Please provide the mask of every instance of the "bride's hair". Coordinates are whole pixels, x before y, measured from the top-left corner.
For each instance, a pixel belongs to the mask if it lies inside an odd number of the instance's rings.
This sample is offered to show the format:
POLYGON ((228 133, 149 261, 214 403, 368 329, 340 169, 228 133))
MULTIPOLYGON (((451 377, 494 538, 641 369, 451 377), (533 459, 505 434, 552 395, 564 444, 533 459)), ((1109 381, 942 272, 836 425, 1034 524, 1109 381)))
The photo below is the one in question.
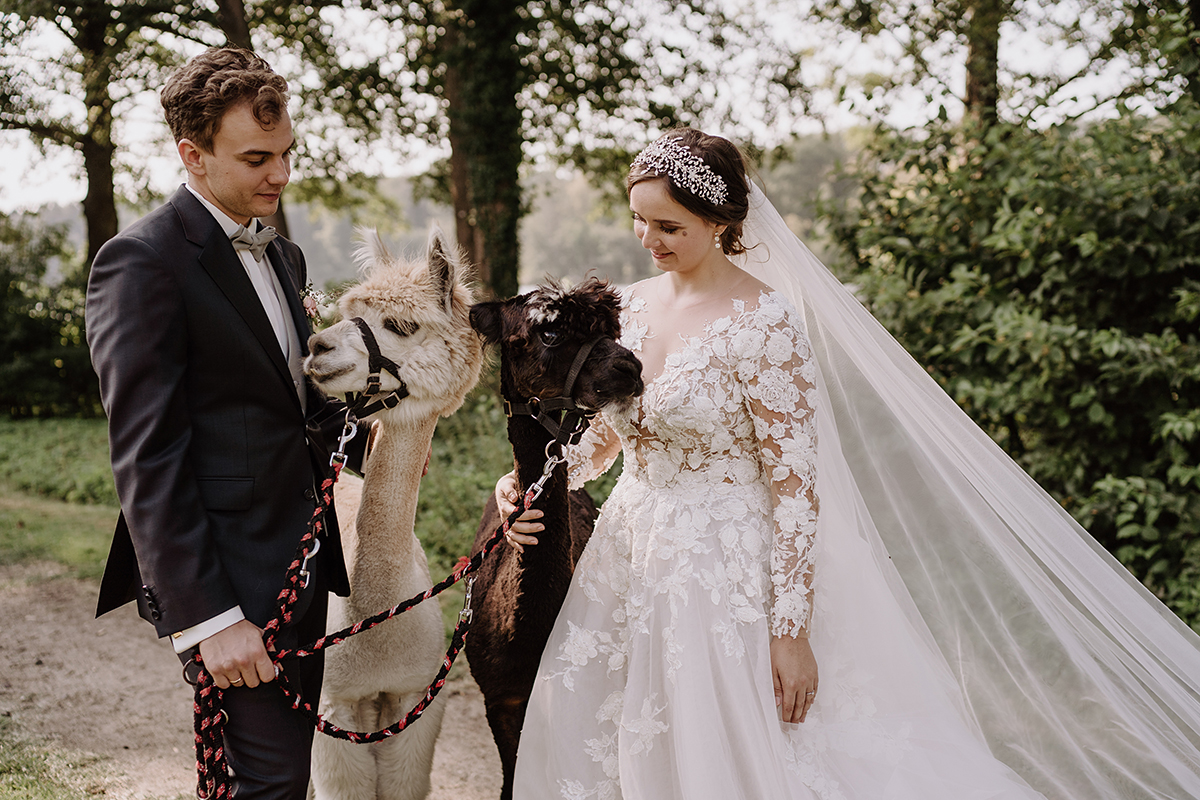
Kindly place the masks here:
POLYGON ((670 197, 686 209, 710 223, 727 226, 719 239, 725 255, 738 255, 746 251, 741 241, 743 226, 749 209, 749 186, 745 160, 739 149, 728 140, 689 128, 677 128, 667 132, 658 140, 671 139, 697 157, 724 183, 725 197, 723 202, 715 204, 679 184, 668 175, 635 162, 626 181, 627 194, 637 183, 661 177, 665 179, 670 197))

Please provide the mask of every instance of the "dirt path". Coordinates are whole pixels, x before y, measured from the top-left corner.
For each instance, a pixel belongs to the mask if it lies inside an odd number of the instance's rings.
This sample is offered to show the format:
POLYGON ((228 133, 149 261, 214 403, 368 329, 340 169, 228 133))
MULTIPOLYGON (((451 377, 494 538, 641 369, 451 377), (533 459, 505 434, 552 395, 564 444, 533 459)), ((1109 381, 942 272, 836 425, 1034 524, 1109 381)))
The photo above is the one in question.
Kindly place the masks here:
MULTIPOLYGON (((95 621, 96 583, 66 578, 54 564, 12 566, 0 566, 0 619, 8 638, 0 639, 0 714, 12 717, 23 734, 37 737, 74 764, 86 764, 86 792, 108 798, 147 800, 194 796, 195 775, 192 749, 191 690, 180 678, 180 666, 168 645, 157 640, 151 627, 139 619, 130 605, 95 621)), ((442 693, 449 705, 436 751, 430 800, 490 800, 499 796, 501 771, 477 686, 467 677, 448 684, 442 693)))

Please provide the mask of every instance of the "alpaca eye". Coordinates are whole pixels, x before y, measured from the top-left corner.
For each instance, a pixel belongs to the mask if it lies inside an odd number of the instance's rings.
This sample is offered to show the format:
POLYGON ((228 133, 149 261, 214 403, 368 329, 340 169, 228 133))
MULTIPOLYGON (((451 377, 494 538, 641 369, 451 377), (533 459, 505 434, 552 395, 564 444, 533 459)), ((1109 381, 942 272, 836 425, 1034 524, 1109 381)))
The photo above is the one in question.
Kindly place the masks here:
POLYGON ((419 324, 405 320, 399 321, 389 318, 384 321, 384 328, 389 331, 399 336, 404 337, 409 336, 416 332, 419 328, 419 324))
POLYGON ((562 335, 559 331, 551 329, 547 329, 539 332, 539 337, 543 345, 549 347, 553 347, 561 343, 562 339, 562 335))

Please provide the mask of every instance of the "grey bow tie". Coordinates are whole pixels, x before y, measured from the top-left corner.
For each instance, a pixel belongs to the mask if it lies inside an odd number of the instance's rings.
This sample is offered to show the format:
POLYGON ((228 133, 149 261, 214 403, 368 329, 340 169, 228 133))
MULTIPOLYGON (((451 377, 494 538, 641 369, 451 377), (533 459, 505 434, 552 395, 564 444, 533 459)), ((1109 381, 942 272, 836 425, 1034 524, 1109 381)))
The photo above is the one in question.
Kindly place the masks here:
POLYGON ((262 228, 256 233, 252 233, 244 226, 240 225, 230 238, 235 250, 249 250, 257 262, 261 260, 268 245, 277 235, 276 228, 268 226, 262 228))

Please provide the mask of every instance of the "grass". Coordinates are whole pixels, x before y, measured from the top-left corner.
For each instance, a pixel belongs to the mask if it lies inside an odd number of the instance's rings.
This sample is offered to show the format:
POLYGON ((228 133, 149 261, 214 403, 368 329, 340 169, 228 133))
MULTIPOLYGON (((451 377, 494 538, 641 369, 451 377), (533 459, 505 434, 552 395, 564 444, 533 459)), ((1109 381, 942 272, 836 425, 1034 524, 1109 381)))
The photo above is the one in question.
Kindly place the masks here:
POLYGON ((0 716, 0 800, 81 800, 103 794, 104 788, 100 771, 95 767, 101 760, 91 756, 69 756, 44 747, 21 734, 10 719, 0 716))
POLYGON ((0 415, 0 485, 37 495, 77 503, 91 503, 117 506, 117 500, 109 465, 106 423, 103 419, 37 419, 15 420, 0 415))
POLYGON ((16 421, 0 416, 0 562, 11 564, 35 560, 57 561, 78 577, 99 578, 118 512, 108 460, 105 420, 54 419, 16 421))
POLYGON ((99 579, 118 513, 116 506, 80 505, 10 490, 0 492, 0 562, 8 564, 40 560, 55 561, 65 566, 76 577, 99 579))

